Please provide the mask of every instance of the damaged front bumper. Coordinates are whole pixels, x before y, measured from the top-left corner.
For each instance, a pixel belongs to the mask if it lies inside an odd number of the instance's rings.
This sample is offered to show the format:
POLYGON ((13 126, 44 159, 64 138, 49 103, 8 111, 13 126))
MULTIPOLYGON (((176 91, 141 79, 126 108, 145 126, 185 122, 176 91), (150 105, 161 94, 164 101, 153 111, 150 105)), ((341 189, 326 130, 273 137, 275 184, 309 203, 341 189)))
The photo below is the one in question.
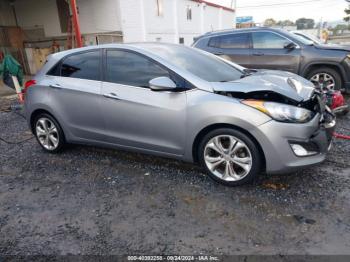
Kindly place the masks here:
POLYGON ((272 120, 260 126, 253 135, 257 138, 264 152, 266 163, 266 173, 284 173, 293 171, 305 167, 317 164, 325 160, 326 154, 330 149, 331 145, 332 137, 335 127, 335 117, 331 114, 327 112, 322 113, 324 114, 318 113, 309 123, 301 124, 283 123, 272 120))

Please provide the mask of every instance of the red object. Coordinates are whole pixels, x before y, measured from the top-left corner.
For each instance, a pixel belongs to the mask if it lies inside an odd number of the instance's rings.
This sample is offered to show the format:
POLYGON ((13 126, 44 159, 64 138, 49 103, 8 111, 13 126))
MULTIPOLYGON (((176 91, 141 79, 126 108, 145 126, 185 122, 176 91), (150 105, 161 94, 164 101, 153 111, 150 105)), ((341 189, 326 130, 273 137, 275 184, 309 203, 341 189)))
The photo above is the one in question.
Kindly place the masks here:
POLYGON ((77 47, 83 47, 81 34, 80 27, 78 13, 77 9, 76 0, 70 0, 71 4, 72 16, 74 29, 76 37, 76 41, 77 47))
POLYGON ((331 108, 332 110, 341 106, 344 106, 345 104, 345 100, 343 96, 340 91, 335 91, 332 97, 332 103, 331 108))
POLYGON ((339 138, 347 140, 350 140, 350 136, 336 133, 334 131, 333 135, 335 138, 339 138))
POLYGON ((24 103, 25 97, 25 95, 29 87, 36 84, 36 81, 34 80, 27 80, 29 81, 25 82, 24 88, 23 88, 21 93, 18 94, 20 103, 24 103))
POLYGON ((36 84, 36 81, 34 80, 27 80, 29 81, 25 82, 24 88, 23 92, 24 90, 24 94, 25 93, 27 89, 31 86, 36 84))

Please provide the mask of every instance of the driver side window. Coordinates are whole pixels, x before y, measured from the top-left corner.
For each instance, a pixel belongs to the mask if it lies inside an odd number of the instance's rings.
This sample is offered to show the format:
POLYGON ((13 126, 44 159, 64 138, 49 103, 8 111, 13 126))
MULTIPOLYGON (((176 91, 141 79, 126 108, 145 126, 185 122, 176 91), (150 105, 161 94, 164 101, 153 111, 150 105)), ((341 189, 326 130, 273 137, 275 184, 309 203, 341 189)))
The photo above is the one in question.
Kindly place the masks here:
POLYGON ((253 32, 252 35, 253 48, 256 49, 282 49, 284 48, 286 44, 290 43, 291 42, 287 39, 274 33, 268 32, 253 32))
POLYGON ((107 50, 106 69, 106 81, 114 83, 127 85, 132 86, 140 87, 149 88, 149 81, 154 78, 159 77, 171 77, 168 71, 150 59, 136 53, 122 50, 107 50))

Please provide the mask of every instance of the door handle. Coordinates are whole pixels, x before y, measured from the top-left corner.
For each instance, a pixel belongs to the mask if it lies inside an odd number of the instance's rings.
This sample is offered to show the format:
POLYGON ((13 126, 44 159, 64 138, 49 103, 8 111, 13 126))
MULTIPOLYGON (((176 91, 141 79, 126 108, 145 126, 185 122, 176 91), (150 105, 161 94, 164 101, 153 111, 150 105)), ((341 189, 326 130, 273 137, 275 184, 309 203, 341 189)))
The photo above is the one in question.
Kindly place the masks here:
POLYGON ((214 53, 216 55, 223 55, 224 53, 219 51, 214 53))
POLYGON ((49 85, 51 88, 58 89, 62 89, 61 85, 59 84, 51 84, 49 85))
POLYGON ((104 97, 113 99, 120 100, 120 98, 114 93, 106 93, 108 94, 103 94, 104 97))
POLYGON ((253 56, 264 56, 264 53, 260 52, 257 52, 253 53, 253 56))

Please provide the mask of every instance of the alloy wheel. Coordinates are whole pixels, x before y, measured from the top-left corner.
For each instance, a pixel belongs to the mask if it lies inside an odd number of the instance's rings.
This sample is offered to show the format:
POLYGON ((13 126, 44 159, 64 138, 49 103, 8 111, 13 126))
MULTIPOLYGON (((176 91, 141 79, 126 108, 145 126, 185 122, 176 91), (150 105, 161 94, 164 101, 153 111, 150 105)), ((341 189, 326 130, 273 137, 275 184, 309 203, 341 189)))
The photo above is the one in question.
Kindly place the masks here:
POLYGON ((314 85, 322 89, 334 89, 335 87, 335 80, 333 76, 327 73, 318 73, 314 75, 310 78, 310 80, 313 84, 314 82, 314 85))
POLYGON ((217 177, 225 181, 238 181, 242 179, 249 174, 252 167, 252 155, 248 147, 244 142, 237 138, 231 135, 220 135, 214 137, 209 140, 204 148, 204 160, 206 165, 211 172, 217 177))
POLYGON ((49 119, 44 117, 37 120, 36 125, 36 135, 41 145, 46 149, 51 151, 56 149, 58 147, 59 143, 59 136, 57 128, 53 122, 49 119))

